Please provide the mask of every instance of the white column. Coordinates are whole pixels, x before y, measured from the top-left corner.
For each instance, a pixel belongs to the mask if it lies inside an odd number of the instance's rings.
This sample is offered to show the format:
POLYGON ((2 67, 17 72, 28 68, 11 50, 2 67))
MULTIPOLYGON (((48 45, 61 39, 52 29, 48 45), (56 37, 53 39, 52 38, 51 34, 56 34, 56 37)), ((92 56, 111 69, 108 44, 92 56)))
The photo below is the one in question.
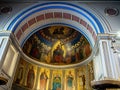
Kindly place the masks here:
POLYGON ((93 65, 94 75, 95 80, 102 80, 103 78, 103 73, 107 72, 106 71, 106 70, 102 68, 106 66, 103 64, 102 63, 102 62, 99 51, 101 50, 99 50, 97 55, 95 57, 93 61, 93 65))
POLYGON ((120 80, 120 40, 115 40, 114 44, 112 41, 113 45, 113 49, 111 49, 111 58, 112 64, 114 71, 114 77, 116 80, 120 80))
POLYGON ((0 86, 1 88, 4 87, 4 89, 8 90, 6 89, 10 90, 12 85, 16 69, 18 61, 19 61, 19 53, 18 51, 12 42, 11 39, 10 34, 12 33, 9 31, 2 31, 4 32, 0 32, 0 76, 6 78, 8 81, 6 85, 0 86))
POLYGON ((118 56, 116 62, 116 67, 117 65, 116 69, 117 67, 118 77, 119 81, 120 79, 120 54, 116 55, 118 56))
MULTIPOLYGON (((3 78, 9 79, 8 75, 7 75, 4 73, 2 68, 4 61, 8 48, 10 44, 10 38, 9 40, 10 32, 8 32, 7 36, 6 34, 3 30, 3 32, 0 32, 0 77, 5 77, 3 78)), ((7 85, 1 85, 0 88, 0 90, 8 89, 10 87, 7 85)))
POLYGON ((116 80, 120 80, 120 55, 118 53, 114 53, 113 58, 113 60, 114 64, 113 62, 114 68, 114 76, 116 80))
POLYGON ((6 36, 0 36, 0 70, 1 68, 5 57, 5 53, 7 52, 5 52, 7 49, 10 43, 9 39, 9 35, 8 37, 6 36))
POLYGON ((113 71, 111 65, 111 59, 110 61, 111 58, 109 53, 108 42, 103 40, 99 42, 101 43, 100 46, 101 46, 100 51, 102 62, 104 72, 105 70, 104 74, 104 78, 108 79, 106 78, 112 78, 113 74, 113 71))
POLYGON ((112 49, 111 46, 111 39, 103 39, 103 38, 99 40, 99 45, 98 49, 99 47, 99 51, 98 53, 94 59, 94 70, 95 80, 102 80, 107 79, 118 80, 120 76, 119 71, 120 73, 119 68, 120 68, 119 64, 119 61, 118 54, 115 54, 112 49))

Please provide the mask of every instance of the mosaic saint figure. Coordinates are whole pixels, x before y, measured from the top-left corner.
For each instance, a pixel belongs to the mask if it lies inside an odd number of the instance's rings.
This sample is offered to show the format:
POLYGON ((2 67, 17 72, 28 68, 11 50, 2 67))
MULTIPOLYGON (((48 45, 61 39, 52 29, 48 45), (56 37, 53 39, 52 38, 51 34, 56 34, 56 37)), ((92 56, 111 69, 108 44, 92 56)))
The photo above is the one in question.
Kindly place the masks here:
POLYGON ((86 45, 84 47, 85 56, 88 57, 90 55, 91 51, 89 43, 86 43, 86 45))
POLYGON ((45 71, 41 73, 40 78, 40 90, 46 90, 47 81, 48 77, 45 71))
POLYGON ((67 81, 66 86, 66 90, 73 90, 73 79, 74 79, 72 74, 70 70, 69 73, 69 75, 67 77, 66 83, 67 81))
POLYGON ((20 83, 23 77, 23 72, 24 66, 22 62, 21 63, 18 70, 16 82, 17 84, 21 84, 20 83))
POLYGON ((65 56, 65 61, 67 64, 71 63, 71 51, 67 51, 66 58, 65 56))
POLYGON ((41 47, 41 46, 40 42, 38 45, 38 41, 39 42, 37 38, 39 37, 37 35, 33 35, 33 38, 31 38, 31 42, 32 46, 29 54, 30 55, 33 57, 37 59, 40 59, 41 55, 39 48, 41 47))
POLYGON ((56 75, 53 79, 53 86, 52 90, 61 90, 61 77, 58 75, 56 75))
POLYGON ((29 69, 27 77, 27 87, 32 89, 34 84, 35 75, 33 67, 33 65, 31 69, 29 69))
POLYGON ((60 45, 56 46, 58 47, 53 51, 53 58, 54 62, 61 63, 63 60, 63 55, 64 51, 62 49, 60 45))

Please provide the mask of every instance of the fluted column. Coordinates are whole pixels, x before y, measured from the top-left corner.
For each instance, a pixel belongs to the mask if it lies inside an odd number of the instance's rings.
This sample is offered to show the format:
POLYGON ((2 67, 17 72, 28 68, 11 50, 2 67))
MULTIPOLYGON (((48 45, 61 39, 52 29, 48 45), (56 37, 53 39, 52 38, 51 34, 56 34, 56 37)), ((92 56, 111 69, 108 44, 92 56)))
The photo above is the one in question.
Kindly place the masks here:
POLYGON ((16 72, 17 65, 19 61, 19 52, 12 41, 13 41, 11 38, 12 32, 7 30, 2 30, 0 33, 0 77, 3 77, 8 80, 7 84, 3 86, 0 86, 0 88, 2 87, 9 90, 11 89, 13 81, 15 74, 15 70, 16 72))
POLYGON ((6 52, 7 49, 10 43, 10 36, 11 32, 7 32, 6 30, 6 32, 4 31, 2 32, 0 32, 0 70, 2 66, 2 64, 3 64, 6 52))
POLYGON ((113 41, 112 40, 113 36, 108 34, 107 34, 100 36, 100 37, 98 41, 98 51, 94 59, 94 70, 95 80, 102 80, 106 79, 104 80, 108 79, 117 80, 120 78, 120 73, 119 69, 120 67, 119 62, 120 64, 119 57, 119 53, 115 52, 113 49, 114 47, 112 45, 113 41))

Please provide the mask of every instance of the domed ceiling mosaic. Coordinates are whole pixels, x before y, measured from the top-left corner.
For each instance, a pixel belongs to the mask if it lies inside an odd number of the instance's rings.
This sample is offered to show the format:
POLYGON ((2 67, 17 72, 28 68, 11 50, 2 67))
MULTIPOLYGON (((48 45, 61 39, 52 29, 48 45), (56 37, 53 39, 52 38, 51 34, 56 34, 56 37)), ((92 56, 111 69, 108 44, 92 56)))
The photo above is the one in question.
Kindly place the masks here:
POLYGON ((23 52, 30 57, 35 60, 39 62, 44 63, 55 65, 66 65, 79 63, 83 61, 89 57, 91 53, 91 48, 89 43, 85 37, 78 31, 72 28, 65 26, 51 26, 44 28, 40 30, 39 30, 30 37, 25 43, 23 47, 23 52))

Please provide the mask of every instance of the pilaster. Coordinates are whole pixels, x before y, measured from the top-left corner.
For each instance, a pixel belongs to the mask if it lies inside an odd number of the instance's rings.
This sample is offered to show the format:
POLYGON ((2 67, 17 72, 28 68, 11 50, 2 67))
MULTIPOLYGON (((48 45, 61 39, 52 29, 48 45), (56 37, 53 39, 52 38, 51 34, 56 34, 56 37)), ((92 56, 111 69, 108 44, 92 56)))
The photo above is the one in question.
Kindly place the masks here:
POLYGON ((0 77, 1 77, 7 80, 6 84, 1 86, 0 87, 1 88, 5 89, 6 90, 10 90, 13 82, 13 79, 14 77, 17 64, 19 61, 19 53, 15 46, 14 45, 12 41, 11 36, 12 32, 11 31, 3 30, 0 32, 0 54, 1 52, 0 57, 0 77))
POLYGON ((103 89, 101 90, 108 88, 119 88, 120 86, 120 70, 119 72, 120 66, 120 56, 119 58, 120 52, 120 38, 117 37, 116 34, 101 34, 99 35, 98 36, 98 50, 99 50, 97 54, 94 59, 94 70, 95 80, 91 83, 93 88, 99 89, 103 89))

